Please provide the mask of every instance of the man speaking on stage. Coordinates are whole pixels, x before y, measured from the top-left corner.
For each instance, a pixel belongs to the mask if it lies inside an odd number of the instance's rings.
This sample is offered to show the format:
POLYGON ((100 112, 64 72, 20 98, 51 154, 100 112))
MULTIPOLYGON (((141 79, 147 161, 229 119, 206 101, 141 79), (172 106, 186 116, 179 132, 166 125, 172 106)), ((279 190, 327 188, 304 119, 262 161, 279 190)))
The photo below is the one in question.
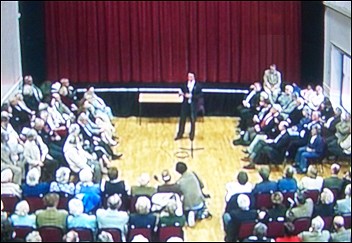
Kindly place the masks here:
POLYGON ((183 135, 185 127, 186 119, 188 117, 190 118, 191 126, 189 137, 192 142, 194 140, 195 132, 195 126, 197 111, 197 106, 199 97, 202 95, 202 91, 200 85, 195 79, 195 74, 189 71, 188 76, 187 84, 184 84, 181 89, 183 91, 179 94, 184 96, 184 99, 181 107, 181 111, 177 136, 176 135, 175 140, 181 139, 183 135))

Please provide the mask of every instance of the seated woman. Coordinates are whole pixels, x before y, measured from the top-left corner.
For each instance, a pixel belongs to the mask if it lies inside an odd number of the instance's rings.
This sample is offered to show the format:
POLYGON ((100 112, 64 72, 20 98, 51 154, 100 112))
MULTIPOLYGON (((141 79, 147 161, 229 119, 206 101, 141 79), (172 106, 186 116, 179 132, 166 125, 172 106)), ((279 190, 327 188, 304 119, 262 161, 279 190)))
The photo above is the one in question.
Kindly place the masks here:
POLYGON ((56 172, 56 181, 51 182, 50 187, 50 192, 56 192, 60 194, 67 194, 73 197, 75 189, 75 186, 72 182, 68 181, 70 180, 70 174, 71 170, 69 168, 65 167, 60 167, 56 172))
POLYGON ((134 196, 148 196, 150 197, 157 192, 155 187, 148 186, 150 179, 149 175, 146 173, 142 173, 138 180, 139 184, 139 186, 132 186, 131 189, 131 195, 134 196))
POLYGON ((165 210, 161 212, 160 217, 159 225, 162 227, 175 226, 179 227, 183 227, 185 224, 186 219, 184 215, 179 216, 177 215, 176 214, 177 205, 176 201, 170 200, 170 201, 166 206, 165 210))
POLYGON ((100 189, 99 184, 95 184, 92 182, 93 178, 93 176, 92 172, 90 168, 85 168, 80 171, 79 176, 80 181, 77 183, 75 191, 76 196, 75 197, 83 201, 84 209, 84 213, 89 213, 94 211, 100 206, 101 198, 101 193, 100 189))
POLYGON ((330 189, 326 188, 324 188, 320 196, 320 202, 314 206, 313 217, 319 216, 323 217, 328 216, 333 216, 334 214, 334 195, 330 189))
POLYGON ((154 229, 156 225, 156 216, 152 213, 150 211, 151 207, 151 203, 149 199, 148 198, 144 196, 140 196, 137 200, 135 205, 136 209, 136 213, 131 214, 129 220, 129 224, 130 228, 132 225, 136 228, 149 228, 154 229))
POLYGON ((18 202, 15 208, 15 212, 10 217, 13 226, 27 226, 31 227, 35 229, 36 227, 36 215, 34 214, 29 214, 30 209, 29 206, 28 202, 25 200, 21 200, 23 201, 18 202))
POLYGON ((69 229, 81 227, 91 229, 94 233, 96 230, 96 223, 97 225, 96 216, 94 215, 89 215, 85 213, 84 212, 84 207, 82 201, 74 198, 70 200, 68 205, 69 207, 69 211, 70 215, 67 218, 67 228, 69 229))
POLYGON ((38 168, 35 167, 28 171, 26 178, 26 183, 22 185, 22 194, 24 198, 29 197, 37 197, 42 196, 48 193, 49 191, 49 185, 47 182, 43 182, 39 183, 40 176, 40 172, 38 168))
POLYGON ((307 176, 304 176, 300 181, 298 185, 299 189, 302 190, 317 190, 321 191, 322 189, 324 179, 320 176, 318 176, 318 171, 316 167, 317 166, 311 165, 308 168, 307 172, 307 176))

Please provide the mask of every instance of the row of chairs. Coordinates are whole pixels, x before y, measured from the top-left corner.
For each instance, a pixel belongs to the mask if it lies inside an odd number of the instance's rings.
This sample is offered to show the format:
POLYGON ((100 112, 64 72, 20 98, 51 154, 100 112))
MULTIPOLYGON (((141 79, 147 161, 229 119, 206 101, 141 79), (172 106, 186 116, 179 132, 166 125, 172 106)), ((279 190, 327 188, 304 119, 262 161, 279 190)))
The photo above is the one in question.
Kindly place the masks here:
MULTIPOLYGON (((273 204, 271 200, 271 196, 273 192, 269 192, 271 193, 259 193, 254 195, 250 193, 243 193, 246 194, 251 200, 251 208, 254 209, 258 209, 265 208, 269 209, 273 207, 273 204)), ((306 196, 312 199, 315 205, 316 204, 317 204, 319 200, 320 195, 320 191, 318 190, 306 190, 305 192, 306 196)), ((230 211, 232 208, 237 207, 237 198, 239 194, 234 194, 231 198, 227 204, 236 204, 234 205, 227 205, 226 210, 226 212, 230 211)), ((287 207, 290 206, 290 202, 289 202, 288 198, 294 199, 294 196, 295 192, 283 192, 283 198, 284 198, 283 202, 287 207)), ((333 192, 335 201, 341 198, 337 189, 332 189, 331 191, 333 192)))
MULTIPOLYGON (((272 221, 265 224, 268 226, 267 237, 272 238, 282 237, 285 233, 284 228, 284 221, 272 221)), ((254 226, 256 225, 257 221, 250 221, 244 222, 239 226, 239 231, 238 240, 242 240, 252 235, 254 226)), ((292 233, 295 235, 299 234, 299 233, 304 231, 308 231, 311 225, 311 218, 297 218, 293 223, 295 227, 295 231, 292 233)), ((333 231, 333 216, 327 217, 322 217, 325 223, 324 228, 326 230, 333 231)), ((351 228, 351 214, 347 215, 343 215, 345 222, 345 228, 351 228)))
MULTIPOLYGON (((184 235, 182 227, 170 226, 172 227, 160 227, 156 235, 154 235, 152 229, 144 228, 131 228, 129 231, 127 240, 130 242, 134 236, 141 234, 151 242, 165 242, 171 237, 178 237, 183 239, 184 235)), ((43 242, 61 242, 63 237, 64 233, 60 228, 52 226, 46 226, 38 229, 39 232, 42 238, 43 242)), ((72 230, 76 231, 79 236, 80 242, 94 242, 95 238, 92 230, 85 228, 72 228, 72 230)), ((34 230, 32 227, 18 226, 13 228, 16 233, 16 239, 20 240, 24 240, 27 235, 34 230)), ((120 229, 115 228, 107 228, 103 229, 99 229, 98 234, 99 234, 103 231, 109 232, 112 236, 114 242, 122 242, 122 238, 120 229)))

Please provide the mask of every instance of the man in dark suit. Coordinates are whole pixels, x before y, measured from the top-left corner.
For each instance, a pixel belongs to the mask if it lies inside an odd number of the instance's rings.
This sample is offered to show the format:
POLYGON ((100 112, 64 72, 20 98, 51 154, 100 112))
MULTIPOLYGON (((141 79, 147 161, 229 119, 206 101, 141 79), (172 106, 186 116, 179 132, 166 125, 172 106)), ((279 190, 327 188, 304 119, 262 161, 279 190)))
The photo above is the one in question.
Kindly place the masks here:
POLYGON ((182 89, 181 95, 185 96, 182 104, 179 124, 179 127, 177 135, 175 138, 175 140, 181 139, 183 135, 185 127, 186 119, 186 118, 190 116, 191 128, 189 136, 192 141, 194 140, 195 130, 195 126, 197 111, 196 109, 198 100, 201 95, 201 89, 200 85, 196 82, 195 78, 195 74, 189 71, 188 76, 187 84, 183 85, 181 89, 182 89))

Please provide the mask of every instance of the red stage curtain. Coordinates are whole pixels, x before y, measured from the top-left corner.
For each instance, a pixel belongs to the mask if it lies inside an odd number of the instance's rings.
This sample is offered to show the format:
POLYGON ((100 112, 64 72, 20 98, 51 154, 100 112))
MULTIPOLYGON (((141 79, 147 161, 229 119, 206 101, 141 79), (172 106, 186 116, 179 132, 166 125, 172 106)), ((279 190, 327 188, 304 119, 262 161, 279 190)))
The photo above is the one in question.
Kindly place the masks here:
POLYGON ((300 1, 263 1, 175 2, 147 2, 71 1, 63 2, 45 1, 45 9, 47 72, 49 80, 55 80, 66 76, 76 83, 117 83, 140 82, 149 83, 158 82, 171 83, 185 80, 187 71, 195 71, 198 80, 209 82, 248 84, 261 79, 264 71, 270 64, 275 63, 282 74, 284 80, 288 82, 300 82, 300 62, 301 10, 300 1))

